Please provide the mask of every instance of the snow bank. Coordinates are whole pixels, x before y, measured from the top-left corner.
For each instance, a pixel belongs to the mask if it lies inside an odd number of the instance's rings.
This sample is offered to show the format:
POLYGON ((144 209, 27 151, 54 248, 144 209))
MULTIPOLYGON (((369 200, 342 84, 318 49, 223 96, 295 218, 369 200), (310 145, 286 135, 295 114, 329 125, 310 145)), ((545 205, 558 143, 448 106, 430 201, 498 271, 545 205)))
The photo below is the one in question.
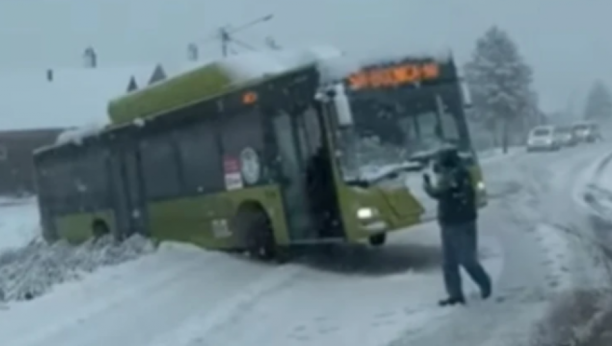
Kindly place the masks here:
POLYGON ((609 165, 612 158, 612 154, 607 153, 598 159, 593 161, 591 165, 585 169, 583 175, 579 177, 583 183, 581 187, 574 192, 574 198, 578 204, 583 206, 588 213, 599 218, 603 222, 612 223, 612 179, 610 179, 612 166, 609 165))
POLYGON ((593 174, 597 185, 601 188, 605 189, 612 192, 612 173, 612 166, 609 164, 612 159, 612 154, 608 154, 604 157, 603 157, 594 169, 595 171, 593 174))
POLYGON ((17 199, 13 198, 0 197, 0 239, 3 239, 0 243, 0 251, 24 246, 33 239, 40 233, 39 218, 39 212, 37 207, 35 198, 21 198, 17 199))
POLYGON ((610 341, 604 342, 606 331, 609 327, 612 316, 612 302, 608 292, 593 290, 580 290, 565 293, 558 296, 544 318, 535 327, 535 332, 529 345, 536 346, 563 345, 609 345, 610 341))
POLYGON ((574 250, 571 245, 568 234, 563 230, 549 225, 542 224, 537 226, 535 230, 537 239, 541 246, 545 257, 545 263, 549 270, 547 274, 547 281, 554 291, 565 291, 573 286, 570 273, 570 268, 572 264, 572 259, 571 255, 574 250))
POLYGON ((10 301, 19 300, 28 300, 44 294, 55 285, 64 282, 77 279, 84 273, 91 272, 102 266, 115 265, 134 259, 144 254, 152 252, 154 248, 151 242, 145 238, 138 236, 134 236, 121 243, 115 243, 111 237, 102 238, 96 241, 91 240, 79 246, 73 246, 63 242, 59 242, 49 245, 39 240, 33 241, 25 247, 20 249, 7 251, 0 255, 0 300, 10 301))

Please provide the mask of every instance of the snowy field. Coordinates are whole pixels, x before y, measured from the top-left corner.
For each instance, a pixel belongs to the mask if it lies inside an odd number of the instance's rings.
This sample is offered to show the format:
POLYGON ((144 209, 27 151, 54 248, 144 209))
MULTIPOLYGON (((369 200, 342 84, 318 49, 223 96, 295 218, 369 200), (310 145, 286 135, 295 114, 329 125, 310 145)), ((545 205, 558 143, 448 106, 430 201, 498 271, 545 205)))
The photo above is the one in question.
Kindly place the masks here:
MULTIPOLYGON (((588 241, 596 235, 589 219, 595 204, 585 202, 585 194, 595 186, 612 191, 612 183, 603 178, 612 172, 603 160, 611 153, 605 144, 579 147, 554 153, 528 154, 518 148, 504 157, 494 153, 482 157, 491 203, 481 214, 480 229, 481 255, 496 284, 494 298, 484 302, 475 297, 477 289, 465 279, 470 301, 467 307, 440 309, 435 302, 444 295, 441 277, 439 239, 436 224, 427 224, 395 234, 386 247, 379 249, 356 247, 337 249, 334 255, 311 255, 292 264, 280 266, 255 263, 239 257, 207 251, 176 243, 164 243, 155 251, 145 239, 136 238, 122 245, 107 243, 88 244, 75 248, 60 244, 48 247, 35 240, 38 220, 34 200, 0 205, 0 232, 4 254, 0 256, 0 284, 6 301, 0 311, 0 345, 23 346, 141 345, 145 346, 248 345, 263 343, 276 346, 356 344, 370 346, 427 344, 432 345, 516 345, 528 336, 529 328, 542 316, 550 301, 559 293, 574 287, 605 285, 597 252, 588 241)), ((597 209, 604 214, 607 207, 602 201, 597 209)))

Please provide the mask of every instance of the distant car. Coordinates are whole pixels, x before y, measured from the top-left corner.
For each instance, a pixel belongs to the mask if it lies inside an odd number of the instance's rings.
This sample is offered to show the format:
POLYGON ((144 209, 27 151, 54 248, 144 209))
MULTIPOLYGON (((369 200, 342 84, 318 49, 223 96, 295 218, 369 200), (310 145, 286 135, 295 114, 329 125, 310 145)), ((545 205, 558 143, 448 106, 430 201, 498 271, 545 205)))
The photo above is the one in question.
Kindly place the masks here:
POLYGON ((602 137, 597 124, 590 122, 583 122, 572 125, 572 129, 573 133, 576 138, 578 142, 587 143, 591 143, 602 140, 602 137))
POLYGON ((558 140, 558 139, 555 135, 555 131, 553 126, 539 126, 532 129, 528 135, 527 144, 527 151, 553 151, 561 149, 561 145, 558 140))
POLYGON ((571 126, 558 126, 554 129, 556 141, 561 145, 559 146, 568 147, 575 146, 578 142, 576 137, 571 126))

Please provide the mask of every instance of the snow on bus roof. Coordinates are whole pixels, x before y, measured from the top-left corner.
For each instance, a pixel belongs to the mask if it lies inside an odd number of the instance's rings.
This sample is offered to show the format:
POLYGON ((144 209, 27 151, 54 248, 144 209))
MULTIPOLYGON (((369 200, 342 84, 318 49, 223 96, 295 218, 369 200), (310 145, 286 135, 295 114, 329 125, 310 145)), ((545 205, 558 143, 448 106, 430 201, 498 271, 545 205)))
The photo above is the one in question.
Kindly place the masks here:
MULTIPOLYGON (((300 67, 304 67, 343 54, 340 50, 330 46, 322 45, 299 49, 285 49, 281 50, 249 52, 225 57, 220 59, 178 63, 174 62, 163 62, 159 64, 165 73, 167 78, 133 91, 134 95, 158 86, 180 76, 192 73, 197 69, 213 64, 219 67, 227 74, 233 85, 240 85, 273 75, 281 74, 300 67)), ((121 99, 125 94, 116 95, 115 99, 121 99)))
POLYGON ((363 68, 369 66, 403 60, 408 58, 421 59, 431 59, 442 62, 449 62, 452 58, 451 49, 441 49, 437 52, 423 53, 387 54, 383 52, 379 52, 365 56, 352 56, 333 46, 320 45, 299 49, 294 49, 251 53, 233 56, 218 62, 221 66, 225 66, 237 83, 260 78, 269 75, 279 74, 303 66, 316 64, 321 74, 323 83, 329 83, 338 81, 363 68))
POLYGON ((71 143, 77 144, 81 144, 83 139, 89 136, 96 135, 98 134, 106 128, 106 124, 99 122, 92 122, 85 125, 78 127, 69 129, 59 134, 56 140, 55 145, 61 145, 71 143))
POLYGON ((288 49, 258 52, 251 52, 243 54, 231 56, 215 62, 228 72, 236 84, 244 83, 248 82, 272 75, 281 74, 285 72, 310 65, 322 63, 331 59, 337 58, 345 54, 341 50, 332 46, 319 45, 304 48, 288 49))
POLYGON ((408 51, 405 53, 395 53, 391 54, 383 52, 377 52, 364 55, 346 55, 323 61, 319 64, 319 69, 326 83, 336 82, 345 78, 351 74, 357 72, 365 67, 405 60, 409 58, 416 59, 431 59, 442 63, 446 63, 452 60, 452 51, 448 48, 442 48, 437 51, 432 51, 428 53, 417 53, 408 51))
POLYGON ((450 49, 442 49, 434 53, 387 54, 380 52, 366 56, 350 56, 340 49, 330 45, 314 45, 309 47, 277 50, 250 52, 231 56, 216 60, 201 61, 177 64, 167 63, 160 64, 168 78, 157 83, 141 88, 133 93, 138 93, 156 85, 167 82, 169 78, 176 77, 193 72, 194 70, 210 64, 215 64, 223 69, 228 74, 234 85, 245 84, 269 76, 281 74, 285 72, 310 65, 316 65, 321 73, 323 83, 328 83, 340 80, 364 67, 384 63, 402 60, 408 58, 428 58, 440 61, 448 61, 451 57, 450 49))
MULTIPOLYGON (((230 76, 234 84, 238 85, 269 76, 281 74, 294 69, 311 65, 316 65, 321 73, 323 84, 335 82, 367 66, 413 58, 426 58, 446 62, 451 59, 451 52, 449 48, 436 53, 385 54, 381 52, 367 56, 357 57, 350 56, 336 47, 325 45, 319 45, 300 49, 288 49, 260 52, 252 52, 236 55, 213 61, 201 61, 178 65, 162 64, 169 78, 188 73, 207 64, 214 63, 222 67, 230 76)), ((70 142, 79 143, 83 137, 99 133, 104 127, 98 122, 90 122, 83 127, 71 130, 58 138, 57 145, 70 142)), ((137 93, 152 86, 147 86, 133 92, 137 93)), ((164 83, 167 79, 159 82, 164 83)))

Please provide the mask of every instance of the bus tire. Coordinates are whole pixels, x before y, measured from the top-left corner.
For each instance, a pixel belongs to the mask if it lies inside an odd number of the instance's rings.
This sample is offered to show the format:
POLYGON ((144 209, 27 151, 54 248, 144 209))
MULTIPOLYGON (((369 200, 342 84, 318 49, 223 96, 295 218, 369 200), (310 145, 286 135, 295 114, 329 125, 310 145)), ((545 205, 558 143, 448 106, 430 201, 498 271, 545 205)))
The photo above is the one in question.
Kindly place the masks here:
POLYGON ((245 250, 250 256, 260 260, 271 261, 277 259, 277 250, 270 218, 265 211, 259 204, 246 206, 240 209, 236 216, 236 230, 244 242, 245 250))
POLYGON ((110 230, 108 226, 105 221, 98 219, 93 222, 91 228, 92 228, 92 232, 94 239, 98 239, 106 235, 110 234, 110 230))
POLYGON ((371 246, 378 247, 382 246, 386 243, 386 239, 387 237, 386 233, 381 233, 379 234, 373 235, 369 237, 369 242, 371 246))
POLYGON ((42 230, 42 236, 45 242, 49 244, 52 244, 59 240, 60 238, 56 231, 49 229, 51 228, 43 227, 42 230))

